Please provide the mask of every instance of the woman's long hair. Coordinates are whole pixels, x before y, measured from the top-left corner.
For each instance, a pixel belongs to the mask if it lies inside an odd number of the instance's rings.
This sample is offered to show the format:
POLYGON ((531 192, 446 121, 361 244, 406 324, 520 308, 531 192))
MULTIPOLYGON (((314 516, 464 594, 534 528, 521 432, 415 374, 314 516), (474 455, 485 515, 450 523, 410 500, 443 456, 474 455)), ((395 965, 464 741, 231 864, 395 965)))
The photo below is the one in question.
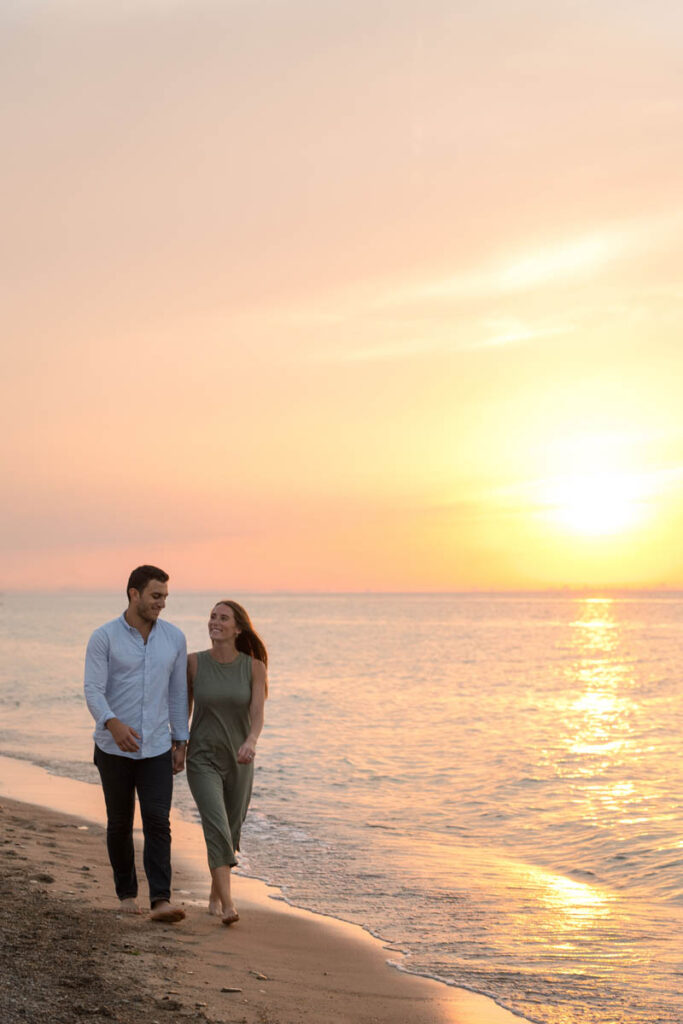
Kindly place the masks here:
POLYGON ((247 654, 263 662, 267 669, 268 657, 265 645, 259 636, 254 630, 247 612, 241 605, 234 601, 226 599, 218 601, 217 604, 228 606, 232 609, 237 627, 240 631, 235 641, 237 650, 247 654))

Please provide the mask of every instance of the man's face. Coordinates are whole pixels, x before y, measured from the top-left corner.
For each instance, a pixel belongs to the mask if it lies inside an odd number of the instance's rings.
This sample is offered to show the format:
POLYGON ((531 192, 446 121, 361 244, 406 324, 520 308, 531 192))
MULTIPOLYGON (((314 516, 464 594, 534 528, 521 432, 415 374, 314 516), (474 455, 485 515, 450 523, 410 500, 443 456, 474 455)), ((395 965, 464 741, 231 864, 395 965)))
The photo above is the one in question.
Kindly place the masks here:
POLYGON ((131 587, 131 603, 136 614, 146 622, 154 623, 165 606, 168 589, 168 584, 157 580, 150 580, 141 592, 131 587))

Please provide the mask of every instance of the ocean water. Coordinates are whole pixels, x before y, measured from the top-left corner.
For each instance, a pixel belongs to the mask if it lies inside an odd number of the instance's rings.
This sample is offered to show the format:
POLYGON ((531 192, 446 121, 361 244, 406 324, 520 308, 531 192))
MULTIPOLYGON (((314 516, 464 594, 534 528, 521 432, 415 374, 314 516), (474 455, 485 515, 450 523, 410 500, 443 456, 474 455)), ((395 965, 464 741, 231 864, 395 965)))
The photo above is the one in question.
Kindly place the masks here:
MULTIPOLYGON (((553 596, 369 595, 234 595, 245 604, 269 648, 271 663, 267 726, 258 748, 255 793, 243 837, 242 870, 280 887, 289 902, 360 924, 390 944, 397 967, 483 993, 513 1011, 544 1024, 681 1024, 683 1020, 683 729, 683 594, 597 599, 553 596)), ((83 650, 91 629, 124 610, 121 595, 5 595, 1 607, 0 753, 39 764, 56 773, 95 783, 90 720, 82 698, 83 650)), ((165 616, 185 630, 190 649, 205 649, 207 614, 218 595, 171 595, 165 616)), ((175 804, 188 819, 196 815, 183 777, 176 786, 175 804)))

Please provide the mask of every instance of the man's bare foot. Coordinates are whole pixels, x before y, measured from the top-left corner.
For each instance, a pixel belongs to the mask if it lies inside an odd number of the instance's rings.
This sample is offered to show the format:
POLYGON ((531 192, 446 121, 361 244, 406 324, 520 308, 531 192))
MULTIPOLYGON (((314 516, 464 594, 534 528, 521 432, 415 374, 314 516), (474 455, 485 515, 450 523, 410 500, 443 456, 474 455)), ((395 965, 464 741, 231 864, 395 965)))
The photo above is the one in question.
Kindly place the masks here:
POLYGON ((135 898, 127 898, 120 901, 120 911, 127 914, 138 915, 142 913, 141 909, 135 898))
POLYGON ((231 925, 239 920, 239 914, 234 906, 234 904, 223 911, 222 918, 222 924, 226 926, 231 925))
POLYGON ((185 912, 182 908, 171 905, 169 901, 164 900, 156 902, 150 913, 150 920, 163 923, 175 923, 185 919, 185 912))
POLYGON ((223 912, 222 905, 220 899, 216 899, 210 898, 207 911, 209 915, 216 916, 223 916, 223 912))

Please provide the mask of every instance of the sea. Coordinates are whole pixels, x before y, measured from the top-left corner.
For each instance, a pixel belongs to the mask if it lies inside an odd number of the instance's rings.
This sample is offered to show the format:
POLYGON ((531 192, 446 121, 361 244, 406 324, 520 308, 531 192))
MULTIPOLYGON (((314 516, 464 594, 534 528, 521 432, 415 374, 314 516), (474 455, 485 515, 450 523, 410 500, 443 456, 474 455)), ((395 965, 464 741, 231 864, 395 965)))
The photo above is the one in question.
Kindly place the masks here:
MULTIPOLYGON (((245 605, 270 652, 270 688, 264 733, 258 745, 254 796, 243 834, 241 872, 270 882, 292 904, 360 925, 386 942, 395 967, 475 991, 537 1024, 681 1024, 683 1020, 683 593, 582 596, 570 594, 171 594, 164 616, 184 630, 190 650, 206 649, 208 613, 217 598, 231 596, 245 605)), ((82 697, 83 651, 92 629, 124 611, 124 594, 5 593, 0 600, 0 753, 94 785, 92 724, 82 697)), ((185 778, 178 778, 174 805, 187 820, 198 820, 185 778)))

